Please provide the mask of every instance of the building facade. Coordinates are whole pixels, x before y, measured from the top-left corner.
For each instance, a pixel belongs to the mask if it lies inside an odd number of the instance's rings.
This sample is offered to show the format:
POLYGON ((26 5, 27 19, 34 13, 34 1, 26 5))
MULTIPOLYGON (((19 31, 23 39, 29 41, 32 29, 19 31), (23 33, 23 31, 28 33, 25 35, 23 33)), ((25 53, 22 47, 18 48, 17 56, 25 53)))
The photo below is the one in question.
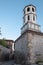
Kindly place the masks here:
POLYGON ((36 7, 35 6, 31 4, 32 5, 25 6, 24 10, 23 8, 24 13, 23 20, 23 25, 21 29, 21 36, 20 37, 16 39, 14 43, 15 43, 15 52, 16 50, 21 52, 24 53, 25 53, 25 54, 28 58, 28 63, 36 63, 38 61, 42 60, 43 62, 43 34, 40 29, 40 25, 36 24, 37 15, 36 14, 36 7))
POLYGON ((8 39, 3 39, 5 38, 1 39, 0 40, 2 40, 6 43, 6 47, 12 51, 14 51, 14 47, 15 49, 14 45, 15 47, 14 42, 15 41, 8 39))
POLYGON ((12 40, 6 39, 5 41, 9 49, 12 49, 10 50, 14 51, 14 41, 12 40))

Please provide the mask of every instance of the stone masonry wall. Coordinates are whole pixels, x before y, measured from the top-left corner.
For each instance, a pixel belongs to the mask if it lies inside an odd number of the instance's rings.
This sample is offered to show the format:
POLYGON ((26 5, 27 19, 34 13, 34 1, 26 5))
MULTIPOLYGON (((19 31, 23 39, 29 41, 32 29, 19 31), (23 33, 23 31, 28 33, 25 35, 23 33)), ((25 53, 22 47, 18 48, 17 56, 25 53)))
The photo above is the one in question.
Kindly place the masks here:
POLYGON ((30 35, 28 32, 28 41, 30 38, 30 40, 28 44, 30 49, 30 59, 31 61, 30 62, 43 61, 43 36, 41 35, 34 34, 30 33, 30 35), (29 44, 30 44, 30 45, 29 46, 29 44))
POLYGON ((34 63, 39 60, 43 60, 43 36, 41 35, 39 35, 33 32, 34 33, 30 32, 27 32, 23 34, 23 36, 22 34, 20 38, 15 41, 15 51, 19 51, 25 53, 28 57, 28 62, 33 63, 34 63))
POLYGON ((28 45, 27 38, 27 33, 23 35, 15 42, 15 50, 18 51, 25 53, 27 53, 27 43, 28 45))

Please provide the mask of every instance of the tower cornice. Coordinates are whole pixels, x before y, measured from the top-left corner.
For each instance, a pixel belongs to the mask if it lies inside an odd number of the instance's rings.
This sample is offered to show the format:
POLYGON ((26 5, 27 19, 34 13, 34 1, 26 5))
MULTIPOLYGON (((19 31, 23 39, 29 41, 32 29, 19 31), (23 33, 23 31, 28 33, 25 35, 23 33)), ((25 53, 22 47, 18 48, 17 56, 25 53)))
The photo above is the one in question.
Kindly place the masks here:
MULTIPOLYGON (((28 13, 31 14, 32 14, 36 16, 37 18, 37 15, 31 12, 32 13, 28 13)), ((28 14, 24 14, 24 16, 28 15, 28 14)))

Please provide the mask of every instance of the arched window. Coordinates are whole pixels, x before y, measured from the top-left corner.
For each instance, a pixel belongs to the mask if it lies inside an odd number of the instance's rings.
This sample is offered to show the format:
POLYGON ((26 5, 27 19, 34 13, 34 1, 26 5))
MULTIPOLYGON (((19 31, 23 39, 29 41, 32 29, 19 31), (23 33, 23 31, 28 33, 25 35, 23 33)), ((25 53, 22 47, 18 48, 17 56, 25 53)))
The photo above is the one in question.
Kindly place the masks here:
POLYGON ((33 19, 35 22, 35 16, 33 14, 33 19))
POLYGON ((34 8, 32 8, 33 13, 34 12, 34 8))
POLYGON ((29 6, 27 9, 27 12, 31 11, 30 10, 29 6))
POLYGON ((29 14, 28 16, 28 20, 30 20, 29 14))

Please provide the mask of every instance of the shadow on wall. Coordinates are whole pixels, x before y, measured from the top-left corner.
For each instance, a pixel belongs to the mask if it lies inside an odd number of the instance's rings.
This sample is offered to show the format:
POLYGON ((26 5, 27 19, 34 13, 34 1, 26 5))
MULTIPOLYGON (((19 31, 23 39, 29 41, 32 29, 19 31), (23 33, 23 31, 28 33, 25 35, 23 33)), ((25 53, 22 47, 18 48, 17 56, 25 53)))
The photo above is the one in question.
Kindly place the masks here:
POLYGON ((22 53, 19 51, 15 51, 14 54, 14 61, 17 65, 18 64, 26 65, 27 64, 26 60, 27 62, 27 58, 24 53, 22 53))

